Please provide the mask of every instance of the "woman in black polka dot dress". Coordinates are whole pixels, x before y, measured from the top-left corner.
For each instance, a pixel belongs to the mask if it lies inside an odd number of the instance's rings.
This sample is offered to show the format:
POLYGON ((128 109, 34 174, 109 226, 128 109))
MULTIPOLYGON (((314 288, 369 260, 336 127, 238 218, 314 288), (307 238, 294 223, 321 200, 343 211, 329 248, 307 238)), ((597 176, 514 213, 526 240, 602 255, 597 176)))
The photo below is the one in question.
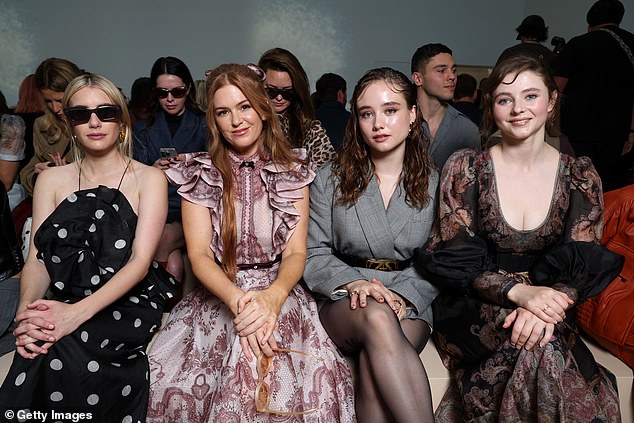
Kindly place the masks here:
POLYGON ((39 177, 34 192, 33 230, 35 234, 21 280, 21 294, 16 321, 17 354, 0 392, 0 411, 23 409, 47 412, 52 422, 57 419, 49 413, 89 413, 95 422, 144 422, 148 398, 148 364, 144 349, 159 326, 165 302, 173 294, 174 282, 152 259, 159 240, 167 209, 166 181, 161 171, 130 159, 131 142, 130 119, 122 94, 110 81, 98 75, 86 74, 75 79, 68 86, 63 101, 66 118, 73 131, 75 163, 50 169, 39 177))

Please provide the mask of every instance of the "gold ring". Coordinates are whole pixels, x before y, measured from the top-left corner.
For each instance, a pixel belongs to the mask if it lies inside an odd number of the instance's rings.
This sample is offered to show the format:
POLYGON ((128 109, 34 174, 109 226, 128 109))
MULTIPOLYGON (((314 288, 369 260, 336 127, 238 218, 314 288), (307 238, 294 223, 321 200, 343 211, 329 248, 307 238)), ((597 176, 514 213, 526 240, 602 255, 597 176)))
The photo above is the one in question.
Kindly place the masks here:
POLYGON ((550 307, 547 305, 545 305, 544 309, 543 310, 545 313, 550 307))

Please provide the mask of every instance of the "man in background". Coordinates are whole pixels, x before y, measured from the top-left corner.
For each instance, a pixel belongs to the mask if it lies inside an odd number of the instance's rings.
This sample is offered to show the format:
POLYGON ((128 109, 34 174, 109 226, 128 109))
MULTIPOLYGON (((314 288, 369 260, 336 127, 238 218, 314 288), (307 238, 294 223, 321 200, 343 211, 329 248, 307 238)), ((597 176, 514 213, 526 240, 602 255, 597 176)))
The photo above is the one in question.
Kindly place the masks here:
POLYGON ((480 125, 482 118, 482 112, 475 103, 478 92, 477 91, 477 80, 472 75, 464 73, 457 76, 454 97, 453 107, 468 117, 476 126, 480 125))
POLYGON ((430 142, 430 155, 440 172, 449 156, 454 152, 462 148, 469 148, 480 149, 480 138, 477 126, 466 117, 448 103, 453 99, 456 82, 456 65, 452 55, 452 51, 445 45, 437 43, 423 45, 417 49, 412 58, 411 63, 412 78, 417 90, 417 105, 420 109, 424 118, 423 130, 430 142))
POLYGON ((346 99, 346 81, 339 75, 332 73, 325 73, 316 81, 316 93, 319 106, 316 109, 315 113, 318 120, 322 123, 335 150, 339 150, 342 144, 347 124, 351 114, 345 109, 346 99))
POLYGON ((520 43, 508 48, 502 52, 497 62, 508 57, 518 55, 527 55, 535 57, 543 63, 547 65, 548 69, 552 69, 552 66, 556 58, 556 54, 541 43, 548 39, 548 29, 543 18, 538 15, 528 15, 516 29, 518 33, 516 40, 520 40, 520 43))
POLYGON ((634 34, 618 27, 625 12, 623 4, 618 0, 599 0, 592 5, 587 14, 588 33, 573 38, 566 44, 555 64, 554 73, 562 98, 561 121, 562 132, 567 135, 577 155, 590 157, 602 179, 604 192, 630 184, 626 170, 632 166, 632 147, 634 143, 634 64, 631 53, 634 48, 634 34))

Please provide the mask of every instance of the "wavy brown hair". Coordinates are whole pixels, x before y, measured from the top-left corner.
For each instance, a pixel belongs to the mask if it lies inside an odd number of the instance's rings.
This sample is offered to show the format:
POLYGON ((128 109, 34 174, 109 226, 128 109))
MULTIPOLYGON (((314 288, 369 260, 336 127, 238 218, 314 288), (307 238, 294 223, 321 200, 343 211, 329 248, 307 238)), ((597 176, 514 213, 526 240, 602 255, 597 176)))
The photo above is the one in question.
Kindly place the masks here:
MULTIPOLYGON (((76 77, 82 74, 82 72, 77 65, 65 59, 52 57, 45 60, 37 67, 35 74, 35 85, 37 89, 41 91, 45 89, 58 92, 64 92, 68 84, 76 77)), ((56 142, 63 137, 70 137, 70 133, 67 126, 50 111, 48 107, 45 107, 44 124, 44 128, 49 142, 56 142)))
POLYGON ((560 118, 560 98, 555 80, 543 62, 534 57, 522 54, 510 56, 496 64, 491 73, 482 86, 483 92, 482 100, 483 108, 483 117, 480 129, 481 134, 482 144, 486 147, 490 136, 495 132, 496 128, 495 122, 493 116, 493 94, 495 90, 499 85, 504 84, 504 79, 510 74, 514 76, 511 82, 512 84, 520 73, 526 71, 531 71, 538 75, 542 80, 547 88, 549 96, 549 100, 556 96, 554 107, 548 116, 545 128, 547 134, 554 137, 560 135, 559 116, 560 118))
POLYGON ((279 122, 266 94, 260 75, 246 65, 232 64, 223 64, 210 71, 207 78, 208 96, 207 122, 210 132, 210 154, 212 162, 222 176, 223 184, 221 236, 223 243, 222 270, 233 280, 236 274, 236 256, 237 232, 235 206, 235 195, 233 187, 233 176, 228 155, 231 146, 218 128, 215 117, 214 95, 220 88, 230 85, 238 87, 262 120, 263 128, 260 137, 260 154, 269 155, 272 162, 281 167, 288 167, 301 162, 293 152, 287 142, 279 122))
POLYGON ((315 118, 314 108, 310 96, 309 81, 306 73, 296 56, 288 50, 281 48, 274 48, 265 52, 261 57, 258 64, 265 72, 270 69, 288 73, 292 82, 295 95, 288 108, 285 114, 289 120, 289 133, 287 134, 292 146, 297 147, 302 147, 304 138, 315 118))
MULTIPOLYGON (((337 204, 352 206, 366 189, 374 173, 374 166, 370 157, 370 149, 363 139, 359 123, 357 104, 359 98, 369 85, 377 81, 383 81, 397 93, 402 94, 409 109, 416 106, 416 94, 415 87, 403 73, 388 67, 383 67, 370 70, 359 80, 354 89, 351 102, 352 114, 347 126, 343 144, 332 165, 333 173, 338 182, 338 193, 337 204)), ((422 117, 420 112, 417 108, 415 121, 406 139, 405 155, 401 177, 406 194, 406 200, 412 207, 423 208, 429 200, 428 186, 430 174, 434 167, 428 153, 428 140, 422 132, 422 117)))

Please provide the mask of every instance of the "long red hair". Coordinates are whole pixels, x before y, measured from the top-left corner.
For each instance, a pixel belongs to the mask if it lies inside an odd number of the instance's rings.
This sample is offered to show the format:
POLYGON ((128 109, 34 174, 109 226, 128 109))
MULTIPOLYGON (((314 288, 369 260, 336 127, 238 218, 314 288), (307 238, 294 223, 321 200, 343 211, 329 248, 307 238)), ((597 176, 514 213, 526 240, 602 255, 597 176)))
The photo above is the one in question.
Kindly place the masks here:
POLYGON ((209 150, 212 162, 222 176, 223 186, 221 234, 223 246, 222 268, 232 281, 236 274, 236 253, 237 235, 236 216, 234 204, 233 176, 228 155, 231 146, 224 138, 216 123, 215 117, 214 94, 221 88, 230 84, 241 90, 263 122, 263 128, 260 137, 262 147, 270 156, 271 161, 281 166, 289 166, 300 161, 292 151, 287 142, 278 120, 265 92, 261 74, 253 70, 249 66, 236 64, 223 64, 210 71, 207 76, 208 100, 207 120, 210 131, 209 150))

